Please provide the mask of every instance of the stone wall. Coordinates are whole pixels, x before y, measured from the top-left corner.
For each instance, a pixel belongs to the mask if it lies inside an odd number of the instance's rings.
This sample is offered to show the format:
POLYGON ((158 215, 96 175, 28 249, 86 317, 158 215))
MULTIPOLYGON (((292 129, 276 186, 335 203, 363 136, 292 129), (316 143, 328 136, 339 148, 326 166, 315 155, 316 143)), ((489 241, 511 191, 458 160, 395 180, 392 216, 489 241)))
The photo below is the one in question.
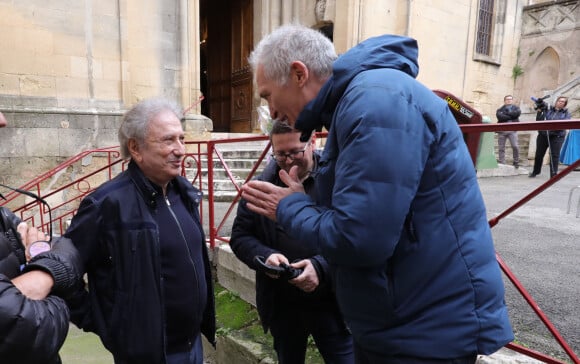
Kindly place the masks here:
MULTIPOLYGON (((48 171, 83 151, 109 147, 118 145, 117 132, 122 119, 122 112, 98 112, 92 113, 68 111, 59 112, 42 110, 2 111, 8 121, 8 126, 0 130, 2 140, 0 144, 0 183, 13 186, 19 186, 48 171)), ((186 140, 209 140, 212 123, 207 117, 200 115, 188 115, 184 123, 184 128, 186 135, 186 140)))

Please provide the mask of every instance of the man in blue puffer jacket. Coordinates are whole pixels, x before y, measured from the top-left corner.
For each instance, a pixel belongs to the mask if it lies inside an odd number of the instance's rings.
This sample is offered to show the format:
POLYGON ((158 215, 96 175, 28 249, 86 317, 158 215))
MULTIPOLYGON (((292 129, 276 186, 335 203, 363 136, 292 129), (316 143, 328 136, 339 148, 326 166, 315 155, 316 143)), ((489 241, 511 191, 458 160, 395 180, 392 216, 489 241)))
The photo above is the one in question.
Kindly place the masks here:
POLYGON ((315 201, 304 193, 294 170, 280 172, 280 177, 289 188, 279 187, 263 181, 252 181, 243 186, 243 195, 249 209, 275 220, 296 240, 316 242, 334 270, 337 299, 355 340, 357 361, 363 363, 474 363, 478 354, 491 354, 512 340, 513 336, 504 299, 504 289, 483 202, 472 163, 460 130, 446 103, 413 78, 418 74, 416 41, 410 38, 386 35, 364 41, 337 59, 332 44, 322 35, 304 26, 290 25, 279 28, 260 42, 250 57, 259 94, 267 101, 273 118, 287 121, 308 135, 314 129, 327 128, 328 137, 315 180, 318 189, 315 201))

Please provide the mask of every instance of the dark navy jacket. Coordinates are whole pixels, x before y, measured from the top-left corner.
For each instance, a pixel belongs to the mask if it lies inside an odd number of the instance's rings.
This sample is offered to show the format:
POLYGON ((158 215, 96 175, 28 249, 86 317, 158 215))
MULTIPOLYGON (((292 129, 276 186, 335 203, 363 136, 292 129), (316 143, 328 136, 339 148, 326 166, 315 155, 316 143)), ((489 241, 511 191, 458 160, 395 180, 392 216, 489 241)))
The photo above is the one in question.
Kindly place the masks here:
MULTIPOLYGON (((567 108, 561 109, 557 109, 553 106, 551 106, 546 110, 542 110, 538 111, 537 120, 564 120, 571 119, 571 115, 567 108)), ((566 134, 565 130, 553 130, 547 131, 543 130, 538 132, 539 134, 544 136, 548 134, 552 139, 553 137, 560 138, 564 138, 566 134)))
POLYGON ((397 36, 379 36, 363 42, 336 59, 332 76, 300 114, 295 126, 302 130, 325 126, 330 132, 320 161, 316 184, 319 188, 317 202, 303 194, 295 193, 281 200, 277 210, 277 222, 297 239, 317 242, 323 255, 336 270, 334 277, 338 302, 357 343, 367 352, 385 360, 390 356, 409 356, 433 358, 455 358, 469 355, 493 353, 512 340, 513 336, 504 299, 504 287, 474 168, 460 130, 446 103, 414 78, 418 73, 416 40, 397 36))
MULTIPOLYGON (((165 363, 164 309, 158 229, 153 214, 158 203, 164 203, 163 199, 135 164, 131 162, 128 169, 84 198, 65 235, 73 240, 84 260, 88 276, 88 291, 82 290, 67 302, 71 310, 71 321, 84 330, 96 333, 101 339, 105 347, 112 352, 116 359, 122 359, 125 363, 156 364, 165 363)), ((201 331, 211 343, 215 343, 215 313, 210 265, 206 244, 203 244, 205 271, 199 270, 204 276, 189 277, 193 283, 198 279, 205 279, 207 284, 207 303, 202 321, 201 331)), ((201 192, 196 189, 184 178, 178 177, 172 181, 195 221, 200 222, 198 207, 202 197, 201 192)), ((203 232, 201 224, 198 229, 203 232)))

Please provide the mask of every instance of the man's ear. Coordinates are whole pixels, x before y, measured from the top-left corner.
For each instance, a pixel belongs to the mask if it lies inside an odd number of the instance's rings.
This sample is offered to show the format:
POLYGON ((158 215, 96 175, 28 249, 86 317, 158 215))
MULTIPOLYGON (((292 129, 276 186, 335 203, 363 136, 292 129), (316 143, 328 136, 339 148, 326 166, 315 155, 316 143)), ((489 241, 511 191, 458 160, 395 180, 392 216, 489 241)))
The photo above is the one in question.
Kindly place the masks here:
POLYGON ((132 159, 138 162, 140 162, 141 158, 140 154, 140 148, 139 144, 136 139, 132 138, 130 138, 127 143, 128 149, 132 159))
POLYGON ((311 144, 314 146, 316 146, 316 133, 314 130, 312 133, 311 140, 311 144))
POLYGON ((309 71, 306 65, 300 61, 295 61, 291 63, 291 76, 292 80, 296 82, 299 87, 302 87, 307 81, 309 77, 309 71))

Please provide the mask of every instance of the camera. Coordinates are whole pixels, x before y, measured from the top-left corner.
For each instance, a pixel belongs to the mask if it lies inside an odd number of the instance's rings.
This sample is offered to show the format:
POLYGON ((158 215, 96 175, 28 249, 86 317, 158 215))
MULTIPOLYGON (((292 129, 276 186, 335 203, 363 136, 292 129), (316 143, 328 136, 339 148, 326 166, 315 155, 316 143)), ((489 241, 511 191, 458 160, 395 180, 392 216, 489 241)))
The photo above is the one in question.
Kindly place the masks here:
POLYGON ((283 280, 290 280, 295 278, 299 276, 303 271, 302 269, 292 267, 292 266, 283 263, 278 266, 269 265, 265 263, 265 258, 262 256, 255 256, 254 261, 257 265, 260 271, 271 274, 278 277, 283 280))
POLYGON ((534 110, 542 110, 542 111, 548 108, 548 106, 544 100, 549 98, 550 96, 551 95, 547 95, 539 98, 533 97, 531 97, 532 102, 533 100, 535 104, 534 106, 534 110))

